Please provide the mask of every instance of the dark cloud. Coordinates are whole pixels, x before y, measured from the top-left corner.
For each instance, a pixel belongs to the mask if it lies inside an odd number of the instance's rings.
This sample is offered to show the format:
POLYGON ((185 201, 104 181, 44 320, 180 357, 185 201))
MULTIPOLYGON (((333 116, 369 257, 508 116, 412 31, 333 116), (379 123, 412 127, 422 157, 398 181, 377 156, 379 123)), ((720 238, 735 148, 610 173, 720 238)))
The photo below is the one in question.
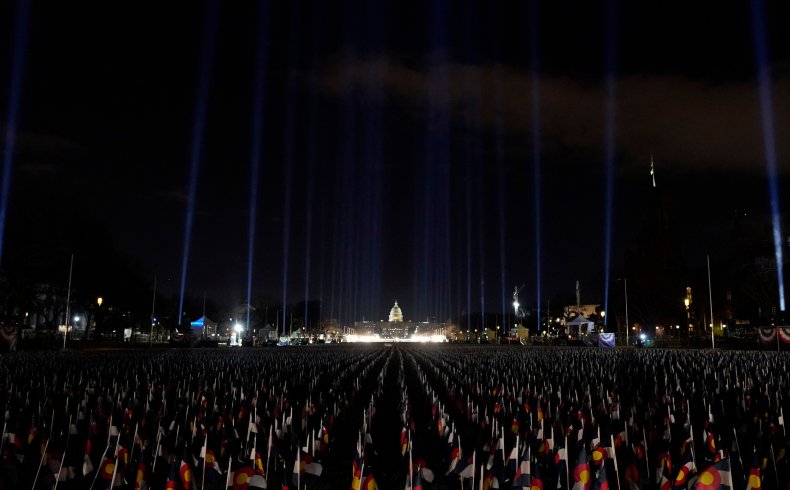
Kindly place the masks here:
MULTIPOLYGON (((705 82, 676 75, 630 75, 617 79, 617 144, 624 161, 632 165, 644 165, 651 153, 668 165, 686 166, 698 170, 728 170, 754 172, 763 170, 762 124, 754 81, 724 82, 705 82)), ((531 78, 529 73, 500 65, 468 65, 446 62, 431 66, 430 70, 419 70, 385 58, 368 60, 347 59, 330 66, 323 78, 324 88, 338 97, 356 89, 372 94, 388 94, 412 105, 415 112, 425 107, 438 79, 451 80, 447 99, 457 115, 471 101, 479 102, 481 122, 490 128, 495 122, 497 110, 494 94, 500 89, 502 115, 509 131, 519 134, 531 133, 531 78)), ((585 82, 576 77, 541 77, 541 132, 551 151, 551 143, 566 152, 569 147, 589 152, 601 152, 604 138, 604 93, 602 84, 585 82)), ((773 104, 776 134, 786 134, 790 128, 790 77, 785 72, 773 82, 773 104)), ((786 162, 790 156, 790 143, 785 139, 777 138, 779 162, 786 162)))

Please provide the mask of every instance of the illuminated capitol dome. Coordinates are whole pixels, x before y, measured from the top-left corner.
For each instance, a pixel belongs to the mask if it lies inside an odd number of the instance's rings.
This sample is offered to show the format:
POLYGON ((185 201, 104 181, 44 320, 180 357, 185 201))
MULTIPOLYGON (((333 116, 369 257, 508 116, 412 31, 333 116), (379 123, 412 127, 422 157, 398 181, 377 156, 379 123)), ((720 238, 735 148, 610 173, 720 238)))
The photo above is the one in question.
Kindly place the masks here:
POLYGON ((401 309, 398 304, 397 300, 396 300, 390 312, 389 317, 389 322, 403 322, 403 315, 401 309))
POLYGON ((386 321, 355 321, 354 326, 354 332, 351 336, 350 342, 388 342, 392 341, 435 342, 444 341, 443 334, 435 335, 438 330, 445 326, 437 323, 406 321, 397 300, 395 302, 386 321))

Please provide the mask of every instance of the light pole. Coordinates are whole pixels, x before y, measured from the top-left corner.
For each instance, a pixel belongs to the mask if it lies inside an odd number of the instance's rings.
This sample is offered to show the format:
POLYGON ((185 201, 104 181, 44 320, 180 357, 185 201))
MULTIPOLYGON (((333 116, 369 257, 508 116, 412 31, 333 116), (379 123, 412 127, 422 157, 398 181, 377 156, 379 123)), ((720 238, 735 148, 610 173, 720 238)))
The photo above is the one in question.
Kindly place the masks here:
POLYGON ((97 297, 96 301, 97 305, 96 313, 94 323, 95 321, 95 326, 94 331, 96 332, 98 328, 99 324, 99 320, 101 315, 101 307, 103 303, 103 297, 97 297))
POLYGON ((627 284, 627 278, 624 278, 624 284, 625 306, 625 310, 626 332, 626 345, 629 345, 629 328, 628 311, 628 307, 627 284))
POLYGON ((157 285, 156 276, 154 276, 153 293, 152 304, 151 323, 149 333, 149 349, 152 345, 153 334, 153 330, 156 320, 155 315, 155 311, 156 289, 157 285))
POLYGON ((68 333, 69 317, 70 301, 71 287, 73 267, 73 260, 74 256, 72 252, 70 262, 69 277, 67 295, 65 317, 65 326, 63 342, 63 349, 66 350, 66 341, 68 333))
POLYGON ((627 282, 627 278, 622 278, 624 285, 625 310, 625 333, 626 341, 625 345, 629 347, 629 334, 630 326, 628 316, 628 305, 627 282))
MULTIPOLYGON (((687 314, 687 326, 686 326, 688 334, 690 334, 691 330, 690 309, 691 298, 687 295, 687 296, 684 300, 685 309, 687 314)), ((687 292, 689 289, 691 288, 687 288, 687 292)))

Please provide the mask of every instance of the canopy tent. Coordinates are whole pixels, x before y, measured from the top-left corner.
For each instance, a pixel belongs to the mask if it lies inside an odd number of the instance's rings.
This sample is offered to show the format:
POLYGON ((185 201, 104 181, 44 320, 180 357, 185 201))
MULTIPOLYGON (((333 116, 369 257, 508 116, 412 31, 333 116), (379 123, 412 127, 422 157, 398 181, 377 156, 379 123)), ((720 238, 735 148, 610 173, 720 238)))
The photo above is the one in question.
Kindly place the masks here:
POLYGON ((594 322, 590 321, 580 314, 571 320, 566 324, 568 333, 570 335, 581 335, 594 332, 594 322))
POLYGON ((190 323, 191 328, 194 336, 197 337, 202 337, 207 335, 210 333, 216 333, 216 323, 212 321, 205 316, 204 316, 190 323))

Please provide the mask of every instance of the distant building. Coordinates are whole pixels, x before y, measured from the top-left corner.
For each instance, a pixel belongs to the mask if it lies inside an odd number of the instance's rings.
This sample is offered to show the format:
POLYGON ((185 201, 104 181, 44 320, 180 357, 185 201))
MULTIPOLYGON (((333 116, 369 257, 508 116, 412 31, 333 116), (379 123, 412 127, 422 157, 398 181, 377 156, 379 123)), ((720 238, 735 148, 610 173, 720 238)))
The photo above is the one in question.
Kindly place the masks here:
POLYGON ((398 304, 397 300, 396 300, 390 312, 389 317, 389 322, 403 322, 403 315, 401 310, 398 304))
POLYGON ((442 328, 444 324, 425 322, 414 322, 405 320, 402 310, 396 300, 389 314, 388 321, 358 321, 354 323, 354 329, 357 334, 368 335, 378 335, 383 338, 402 339, 408 338, 415 334, 426 335, 430 335, 442 328))

